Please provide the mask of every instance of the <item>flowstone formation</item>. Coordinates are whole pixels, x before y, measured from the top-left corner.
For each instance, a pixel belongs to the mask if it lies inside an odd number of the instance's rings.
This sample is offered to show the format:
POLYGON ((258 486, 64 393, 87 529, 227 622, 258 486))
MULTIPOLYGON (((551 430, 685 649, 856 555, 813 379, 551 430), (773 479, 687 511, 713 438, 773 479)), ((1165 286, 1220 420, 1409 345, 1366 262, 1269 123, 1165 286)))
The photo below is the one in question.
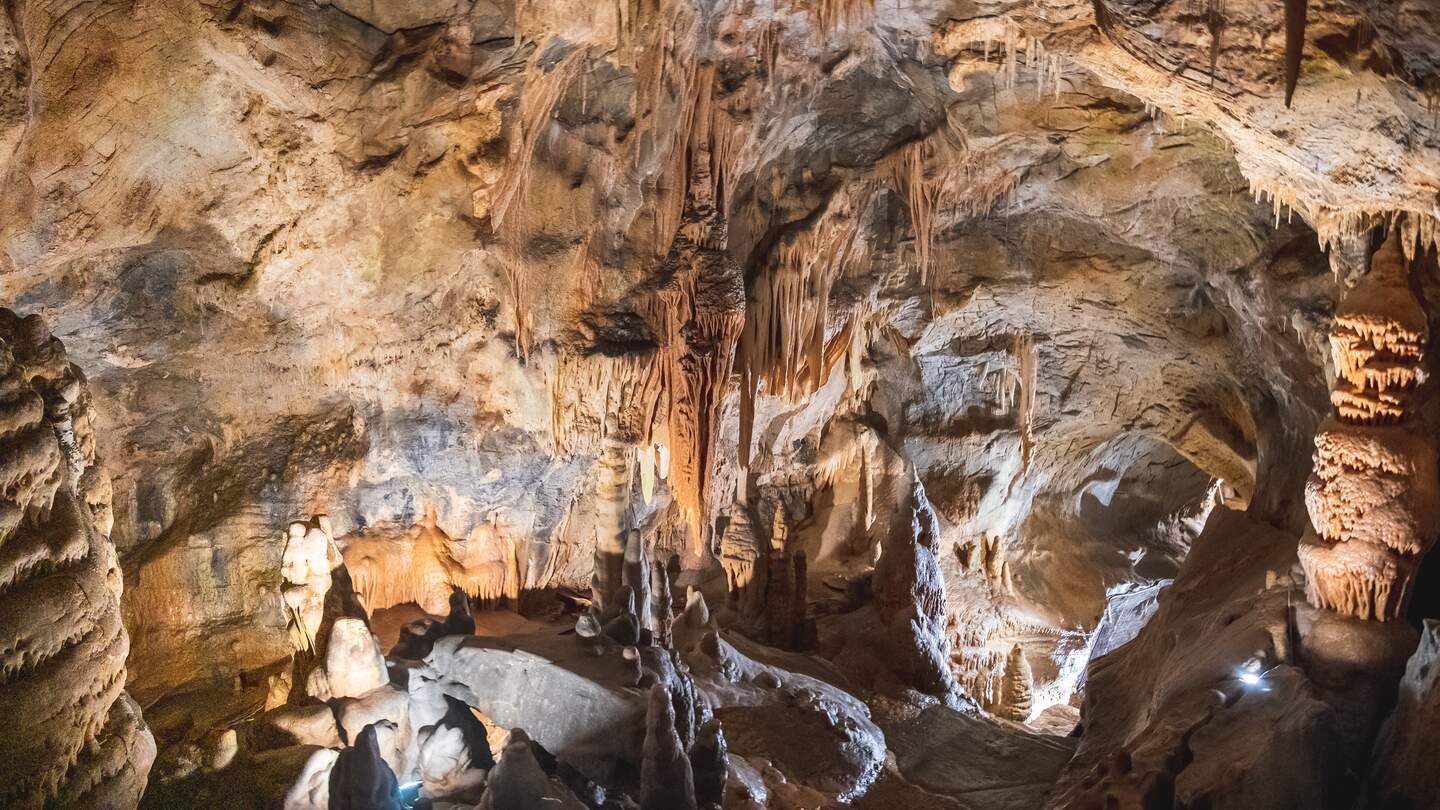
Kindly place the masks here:
POLYGON ((120 615, 121 575, 109 534, 112 524, 109 481, 99 463, 91 399, 84 376, 37 316, 24 318, 0 307, 0 454, 4 467, 0 475, 0 630, 4 685, 0 690, 0 707, 17 725, 0 746, 4 782, 0 790, 0 805, 20 809, 50 807, 126 808, 134 806, 144 789, 156 749, 135 701, 124 691, 129 641, 120 615))
POLYGON ((1440 535, 1440 485, 1435 444, 1417 427, 1418 387, 1426 377, 1424 361, 1429 335, 1427 314, 1411 290, 1408 270, 1397 235, 1391 235, 1374 255, 1369 271, 1341 298, 1329 337, 1337 380, 1330 396, 1336 413, 1320 427, 1315 440, 1314 471, 1306 488, 1306 504, 1317 535, 1301 545, 1300 559, 1306 574, 1306 595, 1313 605, 1363 619, 1389 620, 1404 616, 1419 562, 1440 535))

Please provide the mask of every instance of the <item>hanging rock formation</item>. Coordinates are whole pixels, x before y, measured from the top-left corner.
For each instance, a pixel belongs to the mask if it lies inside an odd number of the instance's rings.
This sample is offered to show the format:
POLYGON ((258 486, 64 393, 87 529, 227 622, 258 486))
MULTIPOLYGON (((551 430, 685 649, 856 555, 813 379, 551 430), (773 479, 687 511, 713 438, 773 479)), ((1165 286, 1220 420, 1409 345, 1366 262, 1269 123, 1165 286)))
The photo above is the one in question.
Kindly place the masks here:
POLYGON ((1314 471, 1306 488, 1306 503, 1316 533, 1300 546, 1300 559, 1306 574, 1306 594, 1311 604, 1363 619, 1389 620, 1404 615, 1414 575, 1421 559, 1440 534, 1440 483, 1437 479, 1435 444, 1415 429, 1416 387, 1425 377, 1423 361, 1428 338, 1428 319, 1413 292, 1397 235, 1391 235, 1374 255, 1369 271, 1344 295, 1334 317, 1329 341, 1337 377, 1331 396, 1337 414, 1322 425, 1315 438, 1314 471))
POLYGON ((0 744, 0 805, 18 810, 58 807, 130 808, 139 800, 155 755, 154 743, 136 704, 125 691, 128 638, 120 617, 121 576, 111 539, 110 482, 99 466, 90 397, 84 377, 36 315, 23 319, 7 309, 0 309, 0 530, 0 661, 3 672, 0 706, 13 725, 0 744))

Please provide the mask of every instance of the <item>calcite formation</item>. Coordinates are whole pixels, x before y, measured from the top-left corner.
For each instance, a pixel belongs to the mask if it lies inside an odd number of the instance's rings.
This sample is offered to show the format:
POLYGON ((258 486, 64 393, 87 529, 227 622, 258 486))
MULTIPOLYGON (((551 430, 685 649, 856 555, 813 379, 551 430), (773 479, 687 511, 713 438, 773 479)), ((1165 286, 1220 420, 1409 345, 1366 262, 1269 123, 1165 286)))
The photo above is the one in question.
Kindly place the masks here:
POLYGON ((1417 388, 1425 376, 1423 362, 1429 334, 1427 315, 1410 288, 1408 271, 1396 235, 1391 234, 1374 255, 1369 272, 1347 291, 1335 313, 1329 341, 1337 378, 1330 396, 1336 415, 1321 426, 1315 438, 1314 470, 1305 490, 1306 502, 1315 534, 1300 546, 1300 559, 1306 574, 1306 594, 1312 604, 1364 619, 1390 620, 1404 615, 1419 562, 1440 535, 1440 493, 1434 444, 1416 428, 1417 388))
POLYGON ((281 575, 283 579, 282 594, 290 624, 291 642, 297 652, 315 652, 324 616, 325 598, 332 584, 332 572, 341 562, 340 554, 335 545, 329 522, 325 516, 318 516, 311 521, 292 523, 288 529, 282 559, 281 575))
POLYGON ((412 601, 436 617, 448 615, 452 590, 457 588, 473 598, 486 602, 518 598, 520 587, 516 539, 505 527, 493 521, 479 526, 468 538, 453 538, 438 526, 431 517, 399 537, 385 533, 361 535, 344 539, 343 557, 357 593, 371 611, 412 601))
POLYGON ((1023 722, 1029 719, 1032 710, 1033 688, 1033 675, 1023 649, 1016 644, 1006 658, 1004 677, 1001 694, 1000 707, 1009 719, 1019 722, 1023 722))
POLYGON ((0 805, 16 808, 69 807, 132 807, 140 799, 155 755, 154 742, 137 705, 124 690, 129 642, 120 614, 121 575, 110 533, 112 520, 109 485, 98 458, 94 416, 85 378, 37 315, 24 318, 0 308, 0 550, 0 661, 4 684, 0 691, 0 706, 17 725, 0 746, 3 774, 0 805))
POLYGON ((875 572, 876 606, 887 635, 882 643, 894 658, 894 666, 913 686, 927 693, 948 696, 955 690, 955 677, 950 665, 950 641, 946 595, 938 558, 939 531, 937 521, 919 480, 913 479, 908 487, 904 487, 902 519, 894 521, 882 548, 875 572))

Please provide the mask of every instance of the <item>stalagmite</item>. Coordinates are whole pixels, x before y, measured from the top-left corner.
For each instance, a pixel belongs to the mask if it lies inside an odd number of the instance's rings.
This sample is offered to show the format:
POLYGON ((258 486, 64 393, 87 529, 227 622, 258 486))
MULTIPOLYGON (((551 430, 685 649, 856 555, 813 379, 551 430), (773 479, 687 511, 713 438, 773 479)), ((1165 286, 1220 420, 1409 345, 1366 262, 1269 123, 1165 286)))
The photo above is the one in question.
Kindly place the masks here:
POLYGON ((651 568, 652 615, 654 624, 654 643, 663 648, 670 648, 673 642, 672 631, 674 621, 673 602, 668 565, 658 564, 651 568))
POLYGON ((393 771, 381 756, 376 727, 372 724, 365 727, 357 737, 353 746, 340 751, 329 774, 329 810, 400 810, 397 780, 393 771))
POLYGON ((669 689, 663 685, 657 684, 650 688, 641 776, 640 810, 696 810, 696 798, 691 765, 676 730, 676 719, 669 689))
POLYGON ((947 609, 943 578, 938 561, 939 526, 919 480, 916 476, 908 485, 900 483, 907 491, 895 499, 900 510, 883 544, 874 575, 876 603, 881 620, 889 630, 885 643, 892 653, 894 667, 918 689, 931 694, 950 695, 956 690, 954 676, 950 666, 950 641, 946 628, 947 609))
MULTIPOLYGON (((602 439, 596 482, 595 551, 595 560, 591 576, 592 612, 602 624, 615 614, 614 596, 623 583, 627 532, 628 504, 633 477, 629 447, 610 429, 602 439)), ((612 415, 609 421, 613 427, 615 420, 612 415)))
POLYGON ((307 522, 293 522, 287 531, 282 561, 282 595, 290 624, 292 646, 298 651, 315 652, 324 612, 325 598, 331 586, 333 569, 341 564, 341 556, 335 545, 328 518, 322 515, 307 522))
POLYGON ((423 729, 418 737, 419 753, 417 764, 424 794, 428 797, 457 798, 457 794, 463 794, 483 787, 486 772, 472 767, 472 752, 462 729, 446 725, 438 725, 423 729))
POLYGON ((296 780, 287 791, 282 802, 282 810, 329 810, 330 776, 336 763, 340 751, 332 748, 319 748, 308 758, 296 780))
POLYGON ((571 791, 548 776, 537 757, 537 747, 522 729, 513 729, 496 766, 490 773, 485 792, 476 810, 586 810, 586 805, 579 801, 571 791))
POLYGON ((632 529, 627 534, 622 582, 634 595, 636 614, 640 627, 653 632, 654 626, 652 609, 650 563, 646 550, 645 539, 639 530, 632 529))
POLYGON ((719 807, 723 804, 728 773, 728 748, 719 720, 711 719, 702 726, 690 751, 690 756, 695 786, 696 803, 703 808, 719 807))
POLYGON ((313 684, 309 689, 309 694, 323 698, 360 697, 390 682, 385 660, 370 629, 363 620, 355 618, 339 618, 332 626, 326 649, 325 667, 312 673, 313 684))
POLYGON ((1005 716, 1017 722, 1025 722, 1029 718, 1032 707, 1033 675, 1023 650, 1018 644, 1013 647, 1006 660, 1005 671, 1000 704, 1005 716))
POLYGON ((1306 487, 1306 502, 1315 534, 1307 534, 1299 550, 1306 577, 1306 595, 1312 604, 1364 619, 1386 620, 1404 615, 1410 595, 1410 584, 1422 556, 1433 546, 1440 526, 1440 493, 1434 444, 1415 430, 1415 389, 1423 380, 1428 324, 1424 310, 1411 291, 1398 235, 1392 233, 1372 259, 1371 268, 1342 299, 1332 323, 1330 342, 1337 377, 1330 397, 1337 412, 1316 433, 1313 473, 1306 487))
POLYGON ((154 741, 140 716, 140 708, 124 691, 129 640, 120 618, 121 577, 110 535, 109 480, 98 464, 89 392, 83 375, 37 317, 23 318, 0 308, 0 499, 0 708, 13 726, 0 740, 0 806, 18 809, 80 806, 132 808, 139 799, 155 755, 154 741))
POLYGON ((755 579, 757 572, 757 563, 762 557, 760 542, 754 523, 755 519, 753 512, 746 503, 736 501, 728 512, 729 522, 720 541, 719 559, 727 581, 727 605, 733 610, 741 610, 742 597, 755 579))

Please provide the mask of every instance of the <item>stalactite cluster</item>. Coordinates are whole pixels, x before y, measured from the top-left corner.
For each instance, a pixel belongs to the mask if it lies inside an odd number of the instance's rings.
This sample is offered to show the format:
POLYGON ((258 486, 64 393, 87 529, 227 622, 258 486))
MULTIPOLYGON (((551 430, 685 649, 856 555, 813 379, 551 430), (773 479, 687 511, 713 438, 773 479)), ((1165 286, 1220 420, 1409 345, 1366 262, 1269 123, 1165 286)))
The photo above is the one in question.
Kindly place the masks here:
POLYGON ((480 527, 468 538, 452 538, 437 526, 432 516, 407 535, 399 537, 381 534, 360 534, 346 539, 343 558, 352 578, 354 589, 369 612, 412 601, 432 615, 448 614, 452 589, 458 588, 473 598, 492 603, 504 598, 517 600, 521 585, 518 556, 518 538, 495 522, 480 527))
POLYGON ((1021 445, 1022 469, 1028 469, 1034 448, 1034 423, 1035 399, 1038 370, 1038 356, 1032 335, 1018 334, 1012 338, 1011 353, 1015 361, 1015 367, 1001 369, 999 381, 999 397, 1001 408, 1015 412, 1021 445))
POLYGON ((1428 338, 1428 319, 1409 285, 1409 276, 1397 235, 1391 235, 1373 257, 1370 269, 1343 298, 1335 314, 1329 338, 1336 377, 1330 397, 1336 414, 1322 425, 1315 439, 1314 470, 1306 489, 1306 502, 1316 535, 1308 535, 1299 550, 1305 571, 1307 596, 1314 605, 1364 619, 1386 620, 1403 615, 1420 557, 1434 544, 1440 519, 1440 493, 1434 444, 1415 430, 1416 389, 1424 376, 1422 363, 1428 338))
POLYGON ((794 402, 818 389, 841 360, 853 356, 866 339, 864 310, 853 311, 842 328, 826 339, 831 285, 863 256, 864 246, 860 232, 873 190, 863 184, 855 189, 842 189, 833 196, 819 222, 809 228, 790 234, 772 253, 772 266, 751 279, 737 366, 741 388, 740 439, 740 464, 747 468, 753 439, 753 421, 756 398, 761 391, 794 402))

